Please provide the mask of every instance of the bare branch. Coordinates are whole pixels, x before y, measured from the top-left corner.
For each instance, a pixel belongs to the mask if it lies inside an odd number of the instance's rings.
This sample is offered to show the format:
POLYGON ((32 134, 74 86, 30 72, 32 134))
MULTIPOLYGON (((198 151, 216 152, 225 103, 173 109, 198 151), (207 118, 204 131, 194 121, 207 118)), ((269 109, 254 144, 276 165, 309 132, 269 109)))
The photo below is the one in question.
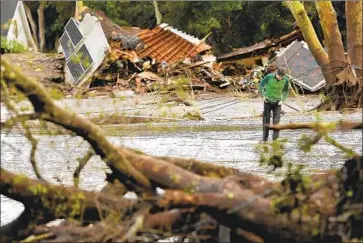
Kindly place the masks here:
POLYGON ((75 171, 74 172, 73 176, 74 186, 77 188, 79 184, 79 176, 81 171, 90 159, 95 153, 94 153, 93 149, 89 149, 83 158, 79 160, 79 164, 75 171))
MULTIPOLYGON (((41 175, 38 168, 35 157, 35 152, 37 147, 38 141, 39 140, 35 139, 31 132, 29 127, 27 124, 26 120, 24 120, 20 119, 20 122, 25 131, 25 137, 28 139, 32 146, 30 156, 30 161, 33 168, 33 170, 36 175, 38 179, 44 179, 41 175)), ((3 89, 4 98, 4 102, 9 110, 13 111, 16 115, 16 117, 20 118, 24 118, 17 110, 14 105, 12 105, 9 97, 8 88, 4 80, 1 80, 1 86, 3 89)), ((36 116, 35 114, 31 114, 27 116, 36 116)))
POLYGON ((35 156, 36 148, 37 150, 38 140, 34 138, 27 123, 24 121, 21 122, 21 123, 25 131, 25 136, 29 141, 31 144, 30 162, 31 162, 34 172, 36 175, 38 179, 44 179, 41 175, 38 168, 35 156))
POLYGON ((121 242, 126 242, 131 241, 132 243, 132 240, 137 234, 144 226, 145 217, 148 213, 150 209, 150 207, 145 207, 147 208, 142 208, 139 212, 135 213, 134 217, 133 218, 133 223, 126 233, 117 241, 121 242))
POLYGON ((352 129, 362 129, 363 126, 362 123, 355 122, 351 122, 341 121, 337 123, 329 123, 325 124, 321 123, 305 123, 287 124, 271 125, 273 124, 267 125, 265 125, 273 130, 290 130, 307 129, 311 129, 316 131, 326 127, 331 126, 336 124, 336 127, 332 130, 340 130, 344 131, 352 129))
POLYGON ((324 138, 326 142, 327 142, 336 147, 340 149, 344 152, 350 157, 358 159, 360 158, 360 155, 351 149, 339 143, 335 140, 329 136, 327 134, 324 138))
POLYGON ((49 95, 40 84, 35 81, 28 78, 21 73, 18 68, 14 67, 4 58, 2 60, 2 75, 19 90, 25 94, 34 107, 35 112, 45 113, 48 117, 44 120, 50 121, 74 132, 89 142, 94 149, 96 153, 100 155, 113 170, 116 170, 127 176, 131 177, 137 182, 147 188, 150 188, 150 180, 147 178, 133 167, 131 163, 123 158, 116 146, 113 145, 103 134, 101 129, 89 121, 74 113, 63 109, 56 105, 49 95))
POLYGON ((41 114, 35 113, 31 113, 33 114, 20 114, 16 116, 10 118, 5 121, 0 123, 1 129, 10 129, 14 127, 17 122, 21 122, 20 123, 25 121, 32 120, 40 119, 41 118, 41 114))
POLYGON ((90 192, 71 187, 67 187, 55 185, 39 180, 35 180, 23 175, 17 175, 1 168, 0 189, 1 194, 20 202, 24 204, 27 209, 43 209, 47 213, 59 218, 73 216, 73 217, 80 216, 86 209, 88 213, 87 217, 99 217, 97 207, 97 205, 100 205, 100 211, 107 213, 119 213, 123 212, 137 203, 133 200, 128 200, 121 197, 103 192, 90 192))

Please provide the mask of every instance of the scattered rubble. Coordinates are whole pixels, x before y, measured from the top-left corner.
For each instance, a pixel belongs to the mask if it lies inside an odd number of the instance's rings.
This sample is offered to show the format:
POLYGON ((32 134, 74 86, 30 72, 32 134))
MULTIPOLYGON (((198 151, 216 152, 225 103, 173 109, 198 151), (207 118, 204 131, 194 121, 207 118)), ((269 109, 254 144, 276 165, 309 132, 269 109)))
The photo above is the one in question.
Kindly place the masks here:
POLYGON ((238 81, 237 75, 245 73, 241 67, 235 68, 235 72, 221 72, 224 70, 210 51, 211 47, 202 40, 178 30, 166 24, 161 24, 151 30, 142 30, 136 27, 123 28, 115 24, 101 11, 93 11, 86 8, 82 14, 83 18, 80 22, 72 18, 67 25, 71 24, 79 31, 80 40, 72 40, 76 37, 67 31, 66 25, 64 34, 69 38, 60 43, 60 51, 66 54, 66 80, 79 87, 86 86, 86 92, 98 93, 109 92, 113 90, 132 90, 137 93, 154 92, 152 91, 167 92, 179 89, 191 89, 197 91, 220 89, 224 89, 238 81), (96 43, 89 44, 90 34, 94 32, 100 35, 104 33, 99 48, 96 43), (76 56, 80 61, 82 56, 77 53, 81 51, 88 57, 89 65, 73 63, 72 56, 76 56), (73 52, 69 52, 68 44, 74 45, 73 52), (102 40, 107 40, 108 45, 102 40))

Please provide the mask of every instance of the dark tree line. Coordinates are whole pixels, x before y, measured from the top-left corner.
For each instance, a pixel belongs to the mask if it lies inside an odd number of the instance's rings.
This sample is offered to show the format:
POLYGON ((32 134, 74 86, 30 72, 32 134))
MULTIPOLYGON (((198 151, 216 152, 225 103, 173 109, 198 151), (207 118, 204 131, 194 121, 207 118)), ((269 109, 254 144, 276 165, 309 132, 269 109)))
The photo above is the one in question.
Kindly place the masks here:
MULTIPOLYGON (((288 33, 295 27, 295 20, 290 12, 283 2, 258 1, 248 2, 182 1, 170 2, 158 2, 158 8, 162 17, 161 21, 169 24, 189 34, 202 38, 211 33, 207 40, 214 48, 215 54, 227 52, 234 48, 250 45, 268 38, 274 38, 288 33)), ((62 33, 64 26, 70 17, 74 16, 75 8, 75 2, 62 2, 41 1, 37 2, 25 2, 31 13, 31 27, 35 41, 43 51, 52 51, 58 46, 57 41, 62 33), (42 22, 40 18, 44 13, 44 34, 42 34, 42 22)), ((116 23, 122 26, 137 26, 143 28, 152 28, 157 25, 153 1, 87 1, 83 4, 93 9, 102 10, 116 23)), ((318 16, 314 3, 306 2, 305 6, 319 37, 323 38, 318 16)), ((334 6, 337 10, 339 26, 341 27, 343 38, 346 33, 345 28, 344 2, 333 2, 334 6)))

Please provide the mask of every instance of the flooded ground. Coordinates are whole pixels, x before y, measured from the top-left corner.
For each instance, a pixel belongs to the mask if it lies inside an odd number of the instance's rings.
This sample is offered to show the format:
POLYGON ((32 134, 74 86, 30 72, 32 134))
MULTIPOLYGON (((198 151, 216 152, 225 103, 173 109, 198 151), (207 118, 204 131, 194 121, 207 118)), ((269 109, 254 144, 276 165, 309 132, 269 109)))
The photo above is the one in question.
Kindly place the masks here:
MULTIPOLYGON (((262 137, 261 126, 261 117, 255 116, 262 112, 261 100, 257 99, 247 102, 241 102, 213 111, 220 106, 211 107, 216 104, 233 100, 233 98, 222 98, 218 100, 199 100, 196 107, 202 111, 212 110, 204 114, 205 121, 180 121, 152 124, 108 125, 103 127, 109 140, 115 144, 138 149, 152 155, 186 157, 221 164, 266 177, 277 181, 280 177, 269 174, 267 168, 259 167, 259 155, 255 149, 262 137), (212 108, 202 109, 204 107, 212 108)), ((87 152, 88 144, 80 138, 67 136, 52 136, 40 135, 38 148, 36 156, 40 170, 44 177, 52 182, 72 185, 72 174, 77 165, 77 159, 87 152)), ((305 173, 309 173, 334 168, 340 168, 344 162, 344 158, 339 150, 321 140, 307 155, 297 149, 298 140, 302 133, 312 134, 311 131, 304 130, 302 131, 281 131, 281 137, 288 138, 286 153, 286 160, 306 165, 305 173)), ((16 132, 8 134, 1 133, 1 167, 12 172, 21 173, 34 177, 29 160, 30 145, 25 137, 16 132)), ((104 173, 107 169, 98 156, 94 156, 81 173, 81 187, 90 190, 100 190, 104 185, 104 173)), ((65 106, 71 107, 75 112, 84 114, 97 112, 104 106, 110 106, 109 111, 118 107, 120 111, 122 106, 112 106, 112 99, 95 99, 90 106, 91 99, 82 101, 68 100, 65 106)), ((337 132, 332 134, 333 138, 344 145, 352 148, 356 151, 362 153, 362 135, 360 131, 337 132)), ((5 197, 1 196, 1 223, 3 224, 12 220, 22 211, 22 205, 5 197)), ((284 107, 286 114, 282 116, 281 123, 300 122, 312 122, 316 120, 313 114, 301 114, 284 107)), ((323 121, 337 121, 341 119, 362 122, 362 116, 360 112, 345 115, 335 112, 329 112, 321 115, 323 121)), ((158 112, 155 107, 150 107, 144 99, 144 105, 143 112, 158 112)), ((308 107, 314 106, 318 102, 316 98, 307 100, 304 104, 308 107)), ((291 100, 289 103, 298 107, 298 102, 291 100)), ((129 105, 131 110, 133 105, 129 105)))

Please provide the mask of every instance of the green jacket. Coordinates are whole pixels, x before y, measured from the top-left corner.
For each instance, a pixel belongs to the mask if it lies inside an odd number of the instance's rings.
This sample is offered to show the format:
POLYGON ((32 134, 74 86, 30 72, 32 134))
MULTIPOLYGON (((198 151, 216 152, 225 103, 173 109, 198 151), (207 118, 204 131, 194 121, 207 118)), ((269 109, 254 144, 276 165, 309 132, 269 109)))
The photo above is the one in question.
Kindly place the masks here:
POLYGON ((258 88, 262 96, 266 98, 267 101, 273 102, 277 102, 286 100, 288 93, 289 88, 288 81, 287 77, 285 76, 280 80, 275 79, 275 74, 267 74, 261 81, 258 88))

